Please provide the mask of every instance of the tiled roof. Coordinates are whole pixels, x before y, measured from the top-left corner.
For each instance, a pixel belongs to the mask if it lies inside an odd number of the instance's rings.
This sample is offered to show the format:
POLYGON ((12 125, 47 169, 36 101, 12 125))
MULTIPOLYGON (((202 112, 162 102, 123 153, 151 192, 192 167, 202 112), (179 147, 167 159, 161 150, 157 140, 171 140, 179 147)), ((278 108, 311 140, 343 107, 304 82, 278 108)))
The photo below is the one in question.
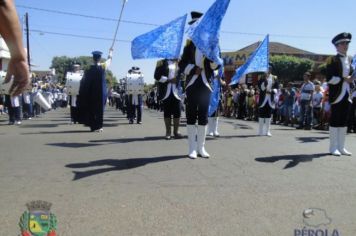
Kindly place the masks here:
MULTIPOLYGON (((311 52, 296 48, 282 43, 276 42, 270 42, 269 46, 270 48, 270 53, 273 54, 279 54, 298 55, 316 55, 316 54, 311 52)), ((252 44, 238 50, 234 52, 223 52, 223 54, 234 54, 244 52, 252 52, 258 47, 261 42, 257 42, 252 44)))

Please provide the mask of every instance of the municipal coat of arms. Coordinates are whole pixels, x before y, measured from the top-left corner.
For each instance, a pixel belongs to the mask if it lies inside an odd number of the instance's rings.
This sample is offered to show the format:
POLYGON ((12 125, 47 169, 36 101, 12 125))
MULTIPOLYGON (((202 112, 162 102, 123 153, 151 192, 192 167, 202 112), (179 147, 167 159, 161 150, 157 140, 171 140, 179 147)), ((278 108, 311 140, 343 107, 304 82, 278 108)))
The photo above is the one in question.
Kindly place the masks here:
POLYGON ((22 215, 19 224, 21 231, 21 236, 56 236, 57 223, 56 216, 52 213, 50 211, 52 204, 48 202, 38 200, 40 201, 33 201, 27 204, 28 211, 25 211, 22 215))

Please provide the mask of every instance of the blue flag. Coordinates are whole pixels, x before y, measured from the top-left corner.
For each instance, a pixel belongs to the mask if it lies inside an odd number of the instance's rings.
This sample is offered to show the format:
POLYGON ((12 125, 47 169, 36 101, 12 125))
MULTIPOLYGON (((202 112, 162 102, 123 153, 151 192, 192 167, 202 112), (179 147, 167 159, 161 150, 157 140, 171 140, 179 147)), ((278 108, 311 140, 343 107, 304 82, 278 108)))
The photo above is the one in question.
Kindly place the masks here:
POLYGON ((220 67, 217 77, 216 76, 213 80, 212 88, 213 90, 211 94, 209 107, 208 109, 208 113, 209 117, 213 115, 214 112, 218 109, 220 97, 220 78, 222 78, 224 71, 223 67, 220 67))
POLYGON ((269 68, 269 35, 267 35, 263 41, 259 46, 248 59, 245 64, 238 68, 237 69, 235 75, 232 77, 230 85, 232 85, 237 84, 243 75, 254 72, 267 72, 269 68))
POLYGON ((355 71, 356 69, 356 56, 355 54, 352 60, 352 66, 355 71))
POLYGON ((165 25, 159 27, 145 34, 141 35, 137 37, 132 41, 131 48, 132 59, 154 58, 158 58, 173 59, 179 58, 181 48, 183 39, 185 23, 186 22, 187 14, 165 25))
POLYGON ((213 82, 212 86, 213 92, 211 94, 209 107, 208 109, 208 113, 209 117, 213 115, 213 113, 217 110, 219 105, 220 89, 220 83, 219 79, 221 78, 216 78, 212 80, 214 81, 213 82))
POLYGON ((222 20, 225 14, 231 0, 216 0, 215 2, 208 10, 203 16, 203 17, 197 26, 190 32, 188 32, 189 36, 197 48, 208 58, 217 64, 222 65, 224 61, 220 58, 219 39, 219 33, 222 20))

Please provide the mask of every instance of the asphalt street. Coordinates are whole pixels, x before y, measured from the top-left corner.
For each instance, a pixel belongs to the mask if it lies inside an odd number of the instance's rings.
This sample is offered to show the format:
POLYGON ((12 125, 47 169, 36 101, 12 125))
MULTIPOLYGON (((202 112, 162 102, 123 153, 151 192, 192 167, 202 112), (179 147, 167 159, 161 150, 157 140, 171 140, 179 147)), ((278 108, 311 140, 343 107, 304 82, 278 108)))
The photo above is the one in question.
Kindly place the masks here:
MULTIPOLYGON (((105 236, 130 235, 210 235, 277 236, 298 235, 299 230, 327 230, 330 236, 336 230, 339 235, 356 236, 356 134, 347 135, 348 150, 354 153, 353 157, 336 157, 328 155, 328 131, 305 131, 283 126, 272 126, 273 138, 256 136, 258 123, 233 119, 221 118, 219 126, 220 138, 207 138, 206 148, 212 157, 208 159, 200 158, 193 160, 187 158, 188 146, 187 139, 164 141, 164 123, 162 113, 145 109, 143 115, 143 124, 130 124, 121 112, 110 109, 105 114, 104 133, 93 133, 81 125, 70 125, 68 110, 62 109, 49 112, 40 118, 25 121, 19 126, 8 126, 5 115, 0 117, 0 222, 0 236, 20 235, 18 223, 21 215, 26 209, 25 204, 33 200, 44 200, 53 203, 51 210, 58 218, 58 233, 62 236, 101 235, 105 236), (314 209, 313 214, 305 218, 302 212, 307 209, 314 209)), ((186 128, 182 121, 181 132, 186 136, 186 128)))

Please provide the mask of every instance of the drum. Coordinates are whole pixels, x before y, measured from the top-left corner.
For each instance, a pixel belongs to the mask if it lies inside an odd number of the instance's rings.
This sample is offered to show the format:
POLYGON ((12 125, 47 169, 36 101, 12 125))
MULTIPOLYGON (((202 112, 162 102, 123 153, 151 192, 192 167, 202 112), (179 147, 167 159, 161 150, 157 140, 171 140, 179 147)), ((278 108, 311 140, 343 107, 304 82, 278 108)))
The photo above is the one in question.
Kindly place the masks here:
POLYGON ((58 93, 58 98, 57 99, 58 101, 62 101, 63 99, 63 93, 58 93))
POLYGON ((81 72, 68 72, 66 75, 66 84, 68 95, 77 95, 79 94, 80 82, 84 74, 83 71, 79 71, 81 72))
POLYGON ((34 102, 38 104, 41 107, 46 110, 50 110, 51 108, 51 106, 46 100, 41 93, 37 92, 34 96, 34 102))
POLYGON ((128 74, 126 78, 127 79, 126 84, 126 93, 129 94, 144 94, 144 81, 143 74, 139 73, 131 73, 133 74, 128 74))
POLYGON ((0 71, 0 94, 2 95, 7 94, 8 96, 10 88, 13 82, 13 79, 9 80, 11 81, 5 84, 3 84, 5 80, 6 74, 6 72, 2 71, 0 71))
POLYGON ((47 103, 51 105, 52 104, 54 103, 54 97, 52 93, 50 92, 42 92, 42 95, 47 102, 47 103))

